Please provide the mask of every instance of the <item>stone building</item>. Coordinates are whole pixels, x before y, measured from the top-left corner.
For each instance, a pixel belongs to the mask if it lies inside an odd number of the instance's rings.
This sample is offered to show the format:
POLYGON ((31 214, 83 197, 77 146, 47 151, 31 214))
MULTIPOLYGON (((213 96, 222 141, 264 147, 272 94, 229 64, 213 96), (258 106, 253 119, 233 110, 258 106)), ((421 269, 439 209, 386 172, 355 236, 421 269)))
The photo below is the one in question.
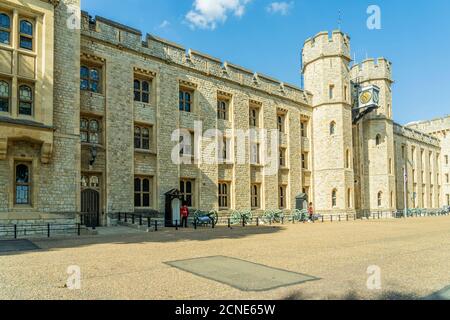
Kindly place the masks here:
POLYGON ((293 210, 298 194, 307 194, 318 212, 326 214, 365 210, 388 211, 404 208, 404 167, 409 177, 407 187, 409 207, 437 208, 445 204, 443 192, 448 192, 448 177, 444 189, 443 156, 448 157, 448 146, 444 149, 441 129, 403 127, 393 122, 391 63, 385 59, 371 59, 351 65, 350 37, 339 31, 320 33, 305 42, 302 55, 305 89, 300 88, 159 38, 101 17, 93 18, 83 11, 79 17, 80 0, 1 0, 0 6, 0 224, 21 222, 71 220, 80 212, 97 212, 99 224, 106 225, 117 212, 165 211, 165 193, 176 189, 191 208, 224 211, 253 209, 256 213, 269 209, 293 210), (355 122, 355 87, 374 85, 379 89, 379 108, 355 122), (265 161, 268 157, 275 160, 276 171, 265 161), (213 152, 209 149, 211 140, 219 146, 213 152), (219 134, 206 136, 212 130, 218 130, 219 134))

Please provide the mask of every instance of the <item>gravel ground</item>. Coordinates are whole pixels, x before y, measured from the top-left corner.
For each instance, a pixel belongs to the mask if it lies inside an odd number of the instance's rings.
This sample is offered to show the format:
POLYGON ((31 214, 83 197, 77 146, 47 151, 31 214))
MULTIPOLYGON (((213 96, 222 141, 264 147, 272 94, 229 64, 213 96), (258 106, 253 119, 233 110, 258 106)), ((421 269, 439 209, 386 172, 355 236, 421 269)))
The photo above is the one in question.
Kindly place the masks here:
POLYGON ((273 227, 224 228, 191 230, 167 230, 149 233, 137 232, 122 234, 123 229, 109 230, 105 235, 66 239, 32 240, 41 250, 0 254, 0 299, 268 299, 415 299, 428 296, 450 285, 450 217, 434 217, 403 220, 385 220, 286 225, 273 227), (321 280, 264 292, 245 292, 171 267, 163 262, 220 255, 231 257, 286 270, 314 276, 321 280), (65 285, 68 277, 67 268, 74 264, 81 268, 82 283, 81 290, 68 290, 65 285), (381 268, 381 290, 368 290, 366 284, 368 279, 367 268, 374 265, 381 268))

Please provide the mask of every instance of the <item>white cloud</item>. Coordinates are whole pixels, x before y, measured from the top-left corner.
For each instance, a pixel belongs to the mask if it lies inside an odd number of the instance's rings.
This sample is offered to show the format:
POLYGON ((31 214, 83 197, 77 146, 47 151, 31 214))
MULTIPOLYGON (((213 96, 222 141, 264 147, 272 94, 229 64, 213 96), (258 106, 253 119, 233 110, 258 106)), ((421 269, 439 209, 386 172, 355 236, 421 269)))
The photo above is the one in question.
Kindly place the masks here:
POLYGON ((268 5, 267 10, 269 13, 276 14, 287 15, 293 7, 294 6, 294 2, 293 1, 289 2, 274 2, 268 5))
POLYGON ((186 16, 186 20, 192 28, 208 29, 213 30, 216 28, 218 23, 224 23, 230 14, 239 17, 243 16, 245 12, 245 6, 253 0, 195 0, 193 4, 193 9, 188 12, 186 16))
POLYGON ((160 29, 164 29, 170 26, 170 22, 168 20, 164 20, 158 27, 160 29))

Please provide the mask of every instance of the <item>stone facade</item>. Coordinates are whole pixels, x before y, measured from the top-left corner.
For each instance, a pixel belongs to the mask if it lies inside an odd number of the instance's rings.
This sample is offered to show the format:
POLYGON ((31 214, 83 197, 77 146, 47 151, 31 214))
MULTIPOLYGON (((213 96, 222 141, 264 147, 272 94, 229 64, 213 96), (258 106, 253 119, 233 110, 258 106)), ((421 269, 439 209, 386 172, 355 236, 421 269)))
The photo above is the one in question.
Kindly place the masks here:
MULTIPOLYGON (((99 224, 106 226, 114 213, 155 210, 162 212, 165 207, 165 192, 185 188, 186 197, 192 197, 192 208, 224 211, 253 209, 256 213, 269 209, 295 209, 295 196, 306 192, 318 212, 326 214, 364 210, 395 210, 404 206, 403 165, 409 157, 399 158, 398 148, 422 150, 442 158, 444 151, 434 131, 422 127, 423 133, 394 124, 392 117, 391 63, 384 59, 370 60, 351 66, 350 38, 341 32, 322 32, 304 42, 303 57, 304 90, 171 42, 100 17, 93 18, 83 11, 79 28, 75 27, 78 21, 79 0, 44 1, 38 0, 7 0, 0 3, 0 12, 11 17, 11 44, 0 44, 0 79, 10 85, 9 110, 0 114, 0 224, 15 221, 40 221, 90 210, 83 199, 91 189, 98 195, 99 224), (173 151, 178 142, 174 132, 184 128, 195 137, 211 130, 226 131, 227 162, 221 163, 203 161, 180 165, 173 161, 173 151), (380 108, 355 125, 352 120, 353 85, 376 84, 380 89, 380 108), (275 172, 251 152, 264 154, 264 140, 260 131, 253 138, 240 139, 238 134, 255 128, 277 132, 275 151, 270 154, 277 164, 275 172), (25 15, 36 26, 32 51, 19 48, 19 23, 25 15), (23 116, 18 110, 21 99, 17 96, 21 83, 30 83, 34 94, 32 115, 23 116), (28 167, 28 182, 20 181, 19 165, 28 167), (28 197, 24 203, 17 203, 17 194, 25 190, 28 197), (222 101, 226 116, 218 116, 218 107, 222 101), (180 103, 191 110, 180 111, 180 103)), ((424 175, 434 178, 420 185, 410 179, 407 192, 417 195, 424 189, 434 200, 415 203, 414 196, 409 206, 438 207, 444 204, 442 183, 444 166, 424 167, 424 175)), ((193 155, 210 155, 208 141, 223 139, 214 135, 189 145, 193 155)), ((411 175, 423 170, 409 168, 411 175)))

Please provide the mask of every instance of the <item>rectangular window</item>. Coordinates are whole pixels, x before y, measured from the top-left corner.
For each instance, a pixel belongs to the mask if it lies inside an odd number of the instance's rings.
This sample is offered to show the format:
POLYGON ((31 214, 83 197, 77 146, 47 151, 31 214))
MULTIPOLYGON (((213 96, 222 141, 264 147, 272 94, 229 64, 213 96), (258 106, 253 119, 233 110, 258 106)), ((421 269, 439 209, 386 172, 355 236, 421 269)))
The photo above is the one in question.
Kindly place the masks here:
POLYGON ((19 30, 19 34, 20 48, 28 50, 33 50, 33 45, 34 27, 33 23, 30 21, 25 19, 21 19, 20 21, 19 30))
POLYGON ((15 175, 14 179, 15 185, 15 205, 31 205, 31 185, 32 181, 31 170, 31 163, 27 162, 19 162, 15 164, 15 175))
POLYGON ((258 143, 251 143, 251 164, 255 165, 259 165, 260 163, 260 144, 258 143))
POLYGON ((217 104, 217 115, 218 119, 229 121, 228 111, 229 101, 224 99, 218 99, 217 104))
POLYGON ((329 88, 329 99, 334 99, 334 90, 335 86, 334 85, 330 85, 329 88))
POLYGON ((252 184, 251 187, 251 205, 253 210, 258 209, 259 209, 261 204, 260 199, 260 185, 256 184, 252 184))
POLYGON ((449 163, 449 156, 447 155, 445 155, 445 165, 448 165, 449 163))
POLYGON ((10 42, 11 36, 10 37, 11 32, 11 19, 9 15, 5 13, 0 13, 0 42, 1 44, 10 45, 11 41, 10 42))
POLYGON ((180 136, 180 143, 181 147, 180 152, 180 156, 185 157, 193 157, 194 155, 194 139, 195 137, 193 132, 190 132, 190 135, 184 136, 180 136))
POLYGON ((89 91, 95 93, 102 93, 102 84, 101 80, 102 78, 102 71, 100 66, 96 66, 85 63, 82 62, 80 70, 80 89, 83 91, 89 91))
POLYGON ((219 208, 223 210, 225 209, 229 209, 230 207, 230 184, 227 182, 219 182, 218 187, 218 192, 219 208))
POLYGON ((450 194, 447 194, 446 196, 447 202, 447 206, 450 206, 450 194))
POLYGON ((11 93, 10 89, 10 85, 8 81, 2 80, 0 78, 0 112, 9 112, 10 99, 11 93))
POLYGON ((287 166, 286 157, 286 149, 284 148, 280 148, 279 153, 280 167, 285 167, 287 166))
POLYGON ((151 142, 151 131, 152 131, 151 127, 141 126, 136 125, 134 131, 134 145, 135 149, 150 150, 151 142))
POLYGON ((302 153, 302 169, 308 170, 309 169, 308 158, 308 153, 302 153))
POLYGON ((179 94, 179 110, 185 112, 192 112, 193 108, 193 91, 189 89, 180 89, 179 94))
POLYGON ((257 108, 250 108, 249 121, 249 123, 250 127, 259 127, 259 109, 257 108))
POLYGON ((222 142, 220 146, 219 155, 221 156, 220 160, 223 162, 227 162, 231 161, 231 156, 232 152, 231 147, 231 140, 226 137, 223 137, 222 142))
POLYGON ((181 179, 180 182, 180 191, 183 197, 183 202, 189 207, 193 207, 194 205, 194 194, 195 180, 191 179, 181 179))
POLYGON ((346 86, 344 86, 344 101, 347 101, 348 96, 347 98, 348 92, 348 87, 346 86))
POLYGON ((94 144, 98 144, 102 143, 100 138, 101 134, 100 120, 96 119, 90 119, 86 117, 82 117, 80 121, 80 136, 81 142, 94 144))
POLYGON ((287 201, 286 186, 282 185, 280 186, 279 187, 279 208, 281 209, 285 209, 287 206, 287 201))
POLYGON ((152 178, 150 177, 135 177, 134 186, 134 196, 135 194, 134 204, 135 208, 150 208, 152 203, 152 178))
POLYGON ((308 122, 304 121, 301 121, 300 125, 301 127, 301 137, 304 138, 308 138, 308 122))
POLYGON ((279 132, 281 133, 285 133, 285 115, 282 114, 278 114, 277 117, 277 127, 279 132))
POLYGON ((139 102, 146 103, 150 103, 151 91, 151 87, 152 85, 151 80, 142 79, 138 78, 135 78, 134 83, 134 101, 139 102))

